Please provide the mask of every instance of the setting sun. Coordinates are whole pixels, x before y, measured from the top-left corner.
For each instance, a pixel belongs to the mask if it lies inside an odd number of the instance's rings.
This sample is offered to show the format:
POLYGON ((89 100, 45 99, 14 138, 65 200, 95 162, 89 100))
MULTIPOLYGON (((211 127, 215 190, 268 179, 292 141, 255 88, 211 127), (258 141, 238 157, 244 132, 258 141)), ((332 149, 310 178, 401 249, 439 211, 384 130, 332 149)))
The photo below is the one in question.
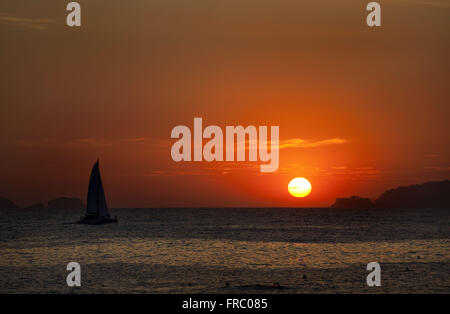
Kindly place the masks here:
POLYGON ((304 197, 310 194, 311 192, 311 186, 310 182, 306 179, 301 177, 297 177, 297 178, 292 179, 289 183, 288 187, 289 193, 295 197, 304 197))

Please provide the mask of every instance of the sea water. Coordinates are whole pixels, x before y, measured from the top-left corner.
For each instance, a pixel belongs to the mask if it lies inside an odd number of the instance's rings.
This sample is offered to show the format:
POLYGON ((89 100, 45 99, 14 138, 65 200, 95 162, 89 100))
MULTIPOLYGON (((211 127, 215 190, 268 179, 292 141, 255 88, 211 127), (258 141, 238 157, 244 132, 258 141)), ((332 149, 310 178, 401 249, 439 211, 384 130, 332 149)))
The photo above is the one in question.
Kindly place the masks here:
POLYGON ((261 293, 416 293, 450 293, 450 211, 434 209, 422 210, 358 210, 259 208, 243 209, 217 208, 187 209, 110 209, 112 216, 119 216, 119 224, 93 225, 62 224, 79 219, 83 212, 62 210, 42 211, 0 211, 0 293, 261 293), (74 261, 81 265, 81 288, 71 288, 66 285, 67 264, 74 261), (365 268, 370 261, 381 264, 381 287, 368 287, 366 281, 369 272, 365 268))

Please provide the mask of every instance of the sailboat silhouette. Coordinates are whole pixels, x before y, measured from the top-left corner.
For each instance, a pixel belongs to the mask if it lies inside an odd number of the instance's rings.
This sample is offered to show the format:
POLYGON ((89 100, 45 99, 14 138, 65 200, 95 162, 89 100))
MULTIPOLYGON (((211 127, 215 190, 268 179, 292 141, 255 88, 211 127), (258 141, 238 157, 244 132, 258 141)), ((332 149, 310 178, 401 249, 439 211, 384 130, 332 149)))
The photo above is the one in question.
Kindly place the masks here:
POLYGON ((110 218, 107 206, 106 199, 104 191, 101 177, 99 169, 99 161, 97 160, 92 169, 90 177, 87 200, 87 206, 86 213, 85 217, 81 219, 78 223, 91 224, 96 224, 115 223, 119 222, 117 218, 110 218))

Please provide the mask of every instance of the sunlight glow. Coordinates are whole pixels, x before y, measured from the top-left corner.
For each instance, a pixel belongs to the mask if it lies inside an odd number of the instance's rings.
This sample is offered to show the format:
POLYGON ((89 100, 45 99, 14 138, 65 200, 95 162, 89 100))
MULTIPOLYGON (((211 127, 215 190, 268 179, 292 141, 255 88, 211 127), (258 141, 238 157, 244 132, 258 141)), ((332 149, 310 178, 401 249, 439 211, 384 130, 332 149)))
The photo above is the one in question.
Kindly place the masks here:
POLYGON ((288 187, 289 193, 295 197, 305 197, 311 193, 311 186, 310 182, 306 179, 301 177, 297 177, 297 178, 292 179, 289 183, 288 187))

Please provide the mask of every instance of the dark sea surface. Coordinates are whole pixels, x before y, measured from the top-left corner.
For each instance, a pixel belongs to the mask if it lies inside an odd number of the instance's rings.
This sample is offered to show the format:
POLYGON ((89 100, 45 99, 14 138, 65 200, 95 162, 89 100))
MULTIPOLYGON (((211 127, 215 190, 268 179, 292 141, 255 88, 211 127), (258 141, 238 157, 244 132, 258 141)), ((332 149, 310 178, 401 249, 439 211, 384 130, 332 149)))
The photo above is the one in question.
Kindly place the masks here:
POLYGON ((119 224, 93 226, 62 223, 76 221, 84 213, 64 210, 39 212, 19 210, 0 212, 0 293, 279 293, 450 293, 450 211, 434 209, 426 210, 367 210, 254 208, 250 209, 114 209, 110 210, 112 216, 119 216, 119 224), (81 288, 69 288, 66 284, 67 264, 74 261, 81 265, 81 288), (381 266, 381 287, 368 287, 366 282, 368 262, 378 262, 381 266), (273 287, 273 283, 279 283, 284 289, 273 287))

